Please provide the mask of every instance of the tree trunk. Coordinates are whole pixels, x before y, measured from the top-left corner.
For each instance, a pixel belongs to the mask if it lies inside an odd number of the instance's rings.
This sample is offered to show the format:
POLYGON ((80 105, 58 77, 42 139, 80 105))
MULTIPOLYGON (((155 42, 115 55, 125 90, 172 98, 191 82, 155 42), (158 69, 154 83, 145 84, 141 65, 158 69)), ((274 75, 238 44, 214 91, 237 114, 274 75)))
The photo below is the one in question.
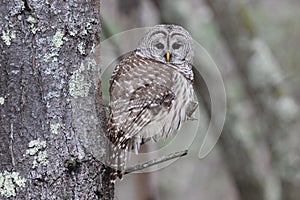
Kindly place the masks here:
POLYGON ((99 73, 99 63, 96 57, 89 56, 90 52, 100 43, 100 1, 87 0, 69 1, 30 1, 26 0, 12 1, 3 0, 0 5, 0 48, 1 52, 0 63, 0 163, 0 198, 21 199, 112 199, 114 188, 109 183, 107 173, 101 161, 105 152, 105 115, 102 108, 101 85, 99 73))

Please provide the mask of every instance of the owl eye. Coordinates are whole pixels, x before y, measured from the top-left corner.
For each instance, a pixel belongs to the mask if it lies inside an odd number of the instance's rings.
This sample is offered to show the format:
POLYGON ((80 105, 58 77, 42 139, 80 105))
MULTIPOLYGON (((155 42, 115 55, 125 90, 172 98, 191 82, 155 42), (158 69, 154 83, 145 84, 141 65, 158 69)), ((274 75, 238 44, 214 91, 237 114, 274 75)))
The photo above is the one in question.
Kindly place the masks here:
POLYGON ((161 43, 159 43, 154 46, 158 49, 164 49, 164 45, 161 43))
POLYGON ((182 45, 178 43, 174 43, 172 46, 173 49, 175 50, 179 49, 182 45))

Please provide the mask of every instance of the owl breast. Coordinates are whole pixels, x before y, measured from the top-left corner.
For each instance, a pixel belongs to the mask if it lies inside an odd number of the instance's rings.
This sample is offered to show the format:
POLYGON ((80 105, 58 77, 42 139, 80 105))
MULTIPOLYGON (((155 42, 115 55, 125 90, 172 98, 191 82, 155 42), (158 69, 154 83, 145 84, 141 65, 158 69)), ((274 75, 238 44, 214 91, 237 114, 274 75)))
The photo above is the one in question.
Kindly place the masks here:
POLYGON ((141 137, 146 138, 152 138, 156 141, 161 138, 166 138, 170 136, 178 130, 183 122, 187 120, 187 111, 193 99, 193 89, 191 84, 183 75, 176 71, 172 72, 172 80, 173 86, 172 84, 171 89, 175 96, 169 109, 167 110, 162 109, 153 119, 150 123, 143 128, 140 134, 141 137))
POLYGON ((134 53, 122 62, 116 68, 111 80, 110 97, 111 106, 110 120, 109 124, 110 128, 110 132, 115 136, 112 137, 118 139, 117 143, 121 143, 126 141, 128 148, 132 147, 137 151, 142 140, 150 138, 156 140, 163 137, 167 137, 179 129, 181 124, 187 119, 187 111, 193 102, 192 71, 190 68, 163 64, 157 61, 150 59, 144 59, 134 53))

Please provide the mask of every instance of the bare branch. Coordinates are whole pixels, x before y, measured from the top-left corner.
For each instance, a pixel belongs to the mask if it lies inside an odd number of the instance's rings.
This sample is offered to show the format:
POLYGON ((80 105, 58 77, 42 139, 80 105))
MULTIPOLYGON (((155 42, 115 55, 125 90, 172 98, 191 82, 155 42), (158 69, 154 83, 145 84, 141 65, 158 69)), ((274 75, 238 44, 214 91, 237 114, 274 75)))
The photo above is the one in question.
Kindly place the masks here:
POLYGON ((134 166, 130 167, 125 170, 125 174, 127 174, 144 169, 149 167, 155 165, 180 157, 187 155, 188 151, 189 150, 183 150, 185 151, 181 151, 169 154, 170 155, 163 156, 159 158, 151 160, 141 164, 138 164, 134 166))

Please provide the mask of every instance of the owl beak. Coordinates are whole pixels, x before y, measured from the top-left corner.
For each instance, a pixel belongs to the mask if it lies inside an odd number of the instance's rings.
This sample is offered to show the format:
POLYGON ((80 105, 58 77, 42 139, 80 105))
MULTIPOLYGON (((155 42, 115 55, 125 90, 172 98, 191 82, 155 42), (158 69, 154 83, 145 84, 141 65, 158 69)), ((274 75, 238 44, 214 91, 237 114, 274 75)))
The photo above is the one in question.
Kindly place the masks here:
POLYGON ((170 52, 167 52, 165 55, 166 61, 169 62, 170 62, 171 56, 170 52))

